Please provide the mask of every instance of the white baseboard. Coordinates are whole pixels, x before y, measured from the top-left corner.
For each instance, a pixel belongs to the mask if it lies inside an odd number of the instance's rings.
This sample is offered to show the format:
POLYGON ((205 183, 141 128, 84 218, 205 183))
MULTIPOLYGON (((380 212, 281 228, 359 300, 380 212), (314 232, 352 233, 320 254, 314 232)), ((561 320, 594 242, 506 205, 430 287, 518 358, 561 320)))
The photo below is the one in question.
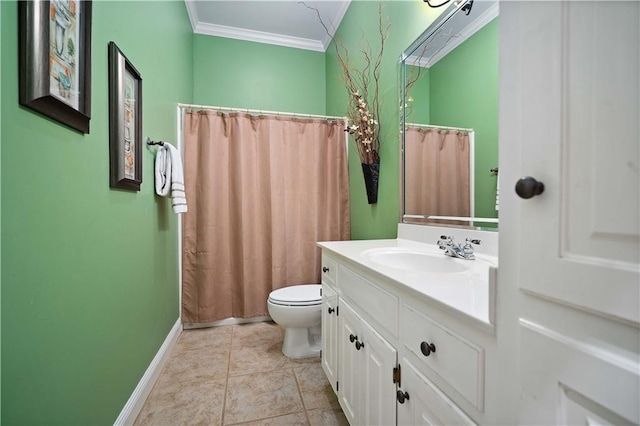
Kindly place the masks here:
POLYGON ((128 426, 133 425, 162 370, 182 330, 182 326, 180 318, 178 319, 168 334, 163 343, 148 367, 114 424, 120 426, 128 426))
POLYGON ((211 327, 223 326, 230 325, 237 325, 249 323, 260 322, 268 322, 272 321, 271 317, 267 316, 263 316, 259 317, 245 318, 240 318, 232 317, 225 319, 207 323, 184 323, 184 329, 206 328, 211 327))

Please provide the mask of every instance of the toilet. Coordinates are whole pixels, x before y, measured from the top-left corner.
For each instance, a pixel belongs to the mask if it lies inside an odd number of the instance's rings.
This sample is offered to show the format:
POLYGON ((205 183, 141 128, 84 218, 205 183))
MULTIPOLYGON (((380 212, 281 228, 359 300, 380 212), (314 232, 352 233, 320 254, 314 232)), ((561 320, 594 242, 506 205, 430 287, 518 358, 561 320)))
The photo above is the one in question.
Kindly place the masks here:
POLYGON ((268 310, 272 320, 284 328, 284 339, 282 351, 285 356, 292 358, 303 358, 319 356, 321 347, 321 307, 322 303, 321 290, 321 284, 308 284, 285 287, 275 290, 270 293, 268 300, 268 310))

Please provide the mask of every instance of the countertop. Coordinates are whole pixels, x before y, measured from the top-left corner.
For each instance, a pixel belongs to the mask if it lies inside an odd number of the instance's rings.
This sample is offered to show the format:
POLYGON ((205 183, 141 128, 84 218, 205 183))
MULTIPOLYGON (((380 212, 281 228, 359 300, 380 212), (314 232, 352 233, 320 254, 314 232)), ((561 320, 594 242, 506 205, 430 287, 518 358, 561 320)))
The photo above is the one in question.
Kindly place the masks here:
POLYGON ((470 260, 458 259, 447 256, 435 245, 400 239, 385 239, 383 240, 367 240, 324 242, 318 242, 318 246, 334 255, 347 259, 392 281, 398 285, 420 293, 435 302, 480 322, 480 325, 493 327, 495 299, 495 280, 498 263, 497 257, 476 253, 476 260, 470 260), (464 272, 446 273, 421 272, 402 269, 383 265, 371 260, 365 255, 368 250, 381 249, 386 248, 399 248, 413 250, 433 252, 434 256, 442 256, 446 261, 455 262, 461 262, 470 269, 464 272))

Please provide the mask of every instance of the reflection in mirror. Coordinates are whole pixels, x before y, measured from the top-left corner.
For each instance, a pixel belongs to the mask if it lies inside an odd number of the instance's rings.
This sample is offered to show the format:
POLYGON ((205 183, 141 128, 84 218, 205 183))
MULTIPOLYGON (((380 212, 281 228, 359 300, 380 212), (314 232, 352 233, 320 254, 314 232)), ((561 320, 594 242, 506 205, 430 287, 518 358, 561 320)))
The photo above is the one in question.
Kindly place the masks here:
POLYGON ((470 0, 450 6, 403 54, 400 61, 403 170, 402 189, 402 222, 436 225, 478 227, 497 230, 499 204, 498 193, 498 5, 497 1, 470 0))

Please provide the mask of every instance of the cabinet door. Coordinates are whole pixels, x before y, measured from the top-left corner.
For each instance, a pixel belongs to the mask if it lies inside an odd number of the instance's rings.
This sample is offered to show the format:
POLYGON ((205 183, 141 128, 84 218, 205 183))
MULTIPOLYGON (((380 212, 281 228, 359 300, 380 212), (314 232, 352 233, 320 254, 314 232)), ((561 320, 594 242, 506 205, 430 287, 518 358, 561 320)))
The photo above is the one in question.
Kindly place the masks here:
POLYGON ((474 425, 473 421, 467 416, 430 381, 405 359, 401 361, 402 373, 402 384, 400 391, 406 394, 404 402, 398 404, 398 425, 474 425))
POLYGON ((385 340, 367 323, 363 321, 362 325, 363 336, 360 340, 364 346, 360 346, 360 352, 364 352, 363 375, 363 391, 361 395, 364 399, 362 406, 362 414, 360 423, 366 425, 391 425, 396 423, 396 385, 393 380, 393 370, 397 364, 397 351, 385 340))
POLYGON ((330 287, 322 283, 322 297, 323 301, 322 306, 322 367, 335 393, 337 393, 337 389, 338 373, 337 369, 338 357, 338 313, 337 309, 338 305, 338 297, 336 292, 330 287))
POLYGON ((340 314, 338 317, 339 338, 338 349, 338 370, 339 382, 338 397, 340 404, 347 419, 351 425, 359 424, 358 414, 360 411, 360 406, 362 386, 362 351, 356 350, 354 342, 351 342, 351 335, 355 338, 362 338, 360 327, 362 323, 361 319, 348 304, 341 300, 340 309, 340 314))

